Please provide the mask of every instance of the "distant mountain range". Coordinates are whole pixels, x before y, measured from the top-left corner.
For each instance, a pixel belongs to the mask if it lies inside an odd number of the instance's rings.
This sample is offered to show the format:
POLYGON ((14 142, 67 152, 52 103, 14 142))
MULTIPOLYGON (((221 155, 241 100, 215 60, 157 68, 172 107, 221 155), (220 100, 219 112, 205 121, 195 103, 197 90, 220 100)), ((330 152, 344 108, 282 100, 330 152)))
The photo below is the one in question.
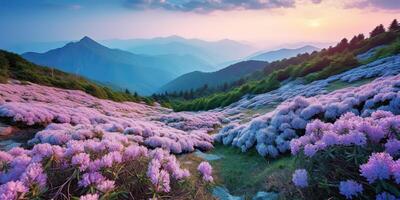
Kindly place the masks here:
POLYGON ((311 52, 320 50, 319 48, 314 46, 308 45, 298 48, 291 49, 285 48, 272 51, 262 52, 257 53, 254 55, 248 57, 247 60, 253 60, 266 61, 271 62, 284 59, 285 58, 290 58, 302 53, 311 53, 311 52))
POLYGON ((242 61, 215 72, 209 72, 211 73, 196 71, 185 74, 175 79, 162 87, 159 91, 161 93, 165 92, 182 91, 199 88, 206 84, 211 87, 217 86, 221 85, 225 83, 230 83, 239 79, 256 71, 262 70, 263 68, 267 66, 268 62, 260 61, 242 61))
POLYGON ((182 74, 197 70, 210 71, 213 69, 207 62, 195 56, 187 54, 183 55, 166 55, 152 56, 135 54, 125 51, 117 49, 111 49, 100 44, 88 37, 85 37, 77 42, 71 42, 60 48, 51 50, 44 53, 36 53, 32 52, 21 54, 26 59, 40 65, 51 66, 64 71, 81 75, 93 80, 121 88, 127 88, 138 92, 139 94, 148 95, 154 92, 161 86, 182 74))
POLYGON ((26 59, 40 65, 51 66, 64 71, 77 74, 120 90, 127 89, 137 92, 142 95, 149 95, 155 92, 176 91, 200 88, 205 85, 216 86, 235 81, 255 71, 260 70, 269 62, 295 56, 300 53, 311 52, 319 48, 312 46, 306 46, 295 49, 282 49, 266 52, 262 52, 248 56, 255 49, 251 46, 230 40, 223 40, 211 42, 197 39, 187 39, 177 36, 148 39, 110 40, 102 41, 105 46, 86 36, 77 42, 70 42, 60 48, 50 50, 43 53, 28 52, 21 55, 26 59), (248 61, 244 62, 234 62, 234 60, 254 60, 263 62, 248 61), (110 46, 117 49, 105 47, 110 46), (228 67, 224 67, 231 63, 228 67))
POLYGON ((181 76, 175 79, 160 88, 159 93, 166 92, 183 91, 187 90, 200 88, 206 84, 209 86, 217 86, 221 85, 225 83, 230 83, 250 74, 256 71, 261 70, 269 64, 267 63, 295 56, 301 53, 312 52, 320 49, 311 45, 307 45, 300 48, 293 49, 289 49, 285 48, 277 50, 257 53, 242 60, 248 60, 244 61, 238 62, 220 70, 215 72, 203 72, 197 71, 188 73, 181 76))
POLYGON ((217 41, 207 41, 196 39, 188 39, 178 36, 171 36, 167 37, 161 37, 149 39, 138 39, 116 40, 110 40, 102 41, 105 45, 124 50, 137 54, 156 55, 172 54, 181 55, 192 55, 207 61, 218 69, 225 67, 227 65, 222 65, 223 63, 227 63, 233 60, 238 60, 243 58, 256 51, 256 49, 250 45, 235 41, 226 39, 217 41))

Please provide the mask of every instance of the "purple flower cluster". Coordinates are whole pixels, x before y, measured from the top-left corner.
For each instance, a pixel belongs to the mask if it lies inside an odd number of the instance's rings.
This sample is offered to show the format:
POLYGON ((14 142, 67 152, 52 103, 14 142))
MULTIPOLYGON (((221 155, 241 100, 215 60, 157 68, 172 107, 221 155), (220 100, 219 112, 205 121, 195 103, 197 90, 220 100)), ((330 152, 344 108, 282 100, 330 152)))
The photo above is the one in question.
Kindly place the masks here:
POLYGON ((9 200, 19 199, 24 196, 24 194, 28 192, 28 189, 23 182, 19 181, 9 181, 11 182, 7 182, 7 183, 0 186, 0 199, 9 200))
MULTIPOLYGON (((311 160, 319 151, 323 156, 328 148, 354 147, 354 149, 364 149, 368 152, 372 151, 372 155, 366 154, 365 157, 369 156, 368 162, 354 167, 359 167, 359 171, 360 179, 364 179, 370 184, 376 184, 377 182, 388 181, 396 184, 400 184, 400 157, 398 157, 400 148, 400 143, 397 138, 400 131, 400 117, 386 111, 376 111, 369 117, 364 118, 357 116, 353 113, 346 113, 333 123, 325 123, 319 120, 315 120, 307 125, 305 135, 291 141, 290 143, 292 154, 296 155, 302 152, 311 160), (379 151, 384 149, 384 153, 379 151)), ((340 193, 348 199, 355 197, 363 192, 362 185, 352 180, 340 182, 339 189, 340 193)), ((385 197, 386 193, 379 196, 380 199, 385 197)), ((357 156, 363 156, 362 154, 357 156)))
POLYGON ((293 182, 295 186, 302 188, 308 187, 308 174, 306 170, 304 169, 298 169, 293 173, 292 178, 292 182, 293 182))
POLYGON ((394 196, 386 192, 383 192, 381 193, 376 196, 376 200, 397 200, 399 199, 394 196))
POLYGON ((198 169, 198 170, 202 176, 204 181, 209 182, 213 182, 212 171, 212 167, 208 162, 204 161, 200 163, 197 169, 198 169))
POLYGON ((304 154, 311 158, 316 153, 332 146, 357 146, 364 147, 369 144, 377 146, 384 146, 388 153, 394 156, 400 154, 400 143, 392 132, 400 133, 400 116, 395 116, 389 112, 385 111, 376 111, 369 117, 364 118, 357 116, 353 113, 346 113, 332 124, 322 122, 319 120, 315 120, 308 124, 307 123, 306 134, 296 139, 291 140, 290 147, 292 154, 298 154, 303 147, 304 151, 304 154))
POLYGON ((151 181, 154 187, 156 192, 169 192, 171 189, 170 184, 171 178, 179 181, 186 178, 190 175, 189 171, 181 168, 179 163, 174 155, 169 155, 169 153, 161 149, 155 149, 149 154, 152 159, 148 167, 147 174, 151 181))
POLYGON ((370 156, 370 157, 367 163, 360 166, 360 169, 361 175, 367 179, 369 183, 372 183, 376 181, 376 180, 380 180, 389 179, 391 174, 391 168, 394 162, 392 157, 389 154, 385 153, 375 153, 370 156))
POLYGON ((393 177, 394 181, 398 184, 400 184, 400 158, 396 161, 394 161, 392 157, 387 153, 383 152, 381 153, 373 153, 369 158, 368 162, 362 165, 360 165, 360 169, 361 175, 367 179, 369 183, 373 183, 378 180, 384 180, 389 179, 393 177))
POLYGON ((346 180, 348 181, 344 181, 340 182, 339 188, 340 194, 344 195, 346 198, 347 199, 351 199, 359 194, 363 192, 363 188, 362 185, 352 180, 346 180))
POLYGON ((157 192, 168 192, 171 190, 170 183, 173 180, 182 180, 190 176, 189 171, 181 168, 179 163, 174 155, 172 155, 166 150, 160 148, 150 151, 145 147, 131 141, 124 135, 119 134, 115 135, 111 134, 107 134, 99 138, 95 138, 84 140, 73 140, 69 141, 63 146, 47 144, 36 144, 31 150, 27 150, 17 147, 12 149, 8 152, 0 151, 0 160, 1 166, 6 166, 0 169, 0 199, 33 198, 32 194, 40 195, 40 192, 44 192, 47 186, 47 174, 41 163, 51 163, 56 166, 55 170, 64 170, 68 168, 73 169, 80 174, 78 182, 78 186, 84 189, 95 188, 98 193, 84 195, 80 199, 95 199, 99 198, 103 195, 114 191, 118 186, 114 180, 103 173, 120 169, 132 162, 146 162, 146 160, 150 160, 148 167, 148 174, 149 178, 157 192), (34 189, 40 191, 29 192, 34 189))

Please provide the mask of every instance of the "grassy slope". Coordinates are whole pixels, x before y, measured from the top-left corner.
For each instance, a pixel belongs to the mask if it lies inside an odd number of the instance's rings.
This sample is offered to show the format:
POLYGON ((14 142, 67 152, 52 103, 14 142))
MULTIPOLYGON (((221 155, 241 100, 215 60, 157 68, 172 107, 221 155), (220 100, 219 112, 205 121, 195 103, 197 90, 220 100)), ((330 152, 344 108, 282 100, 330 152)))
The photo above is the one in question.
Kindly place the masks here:
POLYGON ((245 196, 247 198, 254 196, 259 191, 264 191, 269 190, 281 191, 281 188, 272 187, 271 188, 267 182, 267 178, 280 175, 281 174, 287 174, 285 182, 290 183, 289 177, 294 168, 293 168, 295 160, 290 156, 279 158, 281 159, 268 160, 262 157, 253 149, 243 154, 238 148, 224 146, 219 144, 216 144, 214 149, 209 152, 223 157, 221 160, 210 161, 214 168, 214 172, 217 178, 217 184, 224 184, 233 195, 245 196))
POLYGON ((8 79, 14 79, 22 81, 27 81, 38 84, 66 89, 82 90, 96 97, 104 99, 110 99, 116 101, 145 101, 149 103, 152 101, 146 98, 121 92, 114 91, 106 87, 97 84, 82 77, 47 67, 36 65, 24 59, 16 54, 1 50, 0 51, 0 83, 6 83, 8 79))

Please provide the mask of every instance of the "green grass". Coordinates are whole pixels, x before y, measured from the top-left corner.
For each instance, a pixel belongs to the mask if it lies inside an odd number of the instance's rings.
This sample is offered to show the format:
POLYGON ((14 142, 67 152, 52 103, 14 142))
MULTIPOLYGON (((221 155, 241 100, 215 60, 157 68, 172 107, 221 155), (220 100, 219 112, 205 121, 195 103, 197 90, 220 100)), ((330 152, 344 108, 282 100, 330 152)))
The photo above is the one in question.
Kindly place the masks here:
POLYGON ((216 144, 214 149, 210 153, 224 157, 222 159, 214 161, 210 161, 215 171, 214 173, 219 183, 225 185, 231 194, 240 196, 244 195, 248 199, 255 195, 259 191, 266 191, 267 183, 267 178, 277 173, 287 172, 291 173, 294 169, 294 165, 295 161, 294 157, 287 156, 272 160, 268 160, 259 155, 254 148, 246 153, 242 153, 238 148, 224 146, 220 144, 216 144))
POLYGON ((375 78, 368 78, 366 79, 362 79, 357 81, 351 82, 353 83, 344 82, 340 80, 335 81, 329 84, 326 88, 327 91, 330 92, 340 89, 346 88, 349 87, 358 87, 365 84, 372 82, 375 78))

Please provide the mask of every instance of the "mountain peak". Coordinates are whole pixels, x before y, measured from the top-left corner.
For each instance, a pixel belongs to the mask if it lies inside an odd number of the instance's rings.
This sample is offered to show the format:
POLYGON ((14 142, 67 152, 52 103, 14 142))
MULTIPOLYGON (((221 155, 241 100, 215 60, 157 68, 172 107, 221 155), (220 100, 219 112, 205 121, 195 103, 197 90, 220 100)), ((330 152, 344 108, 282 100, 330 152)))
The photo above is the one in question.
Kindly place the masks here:
POLYGON ((104 46, 97 42, 91 38, 87 36, 84 36, 83 38, 76 42, 69 44, 76 47, 84 47, 94 49, 108 48, 104 46))
POLYGON ((97 43, 97 42, 90 38, 91 37, 85 36, 80 40, 78 41, 81 43, 97 43))

